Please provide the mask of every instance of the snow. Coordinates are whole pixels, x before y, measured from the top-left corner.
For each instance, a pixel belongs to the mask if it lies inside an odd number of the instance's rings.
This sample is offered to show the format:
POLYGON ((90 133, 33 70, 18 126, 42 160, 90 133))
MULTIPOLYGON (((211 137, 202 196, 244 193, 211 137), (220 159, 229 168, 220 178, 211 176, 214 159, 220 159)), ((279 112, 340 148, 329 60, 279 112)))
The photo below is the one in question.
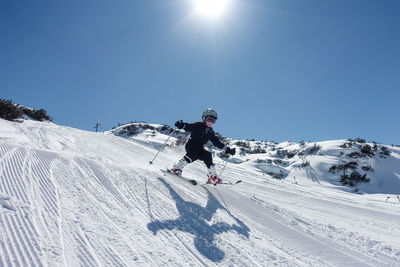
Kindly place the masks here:
MULTIPOLYGON (((322 148, 313 154, 304 153, 314 148, 314 143, 299 144, 291 142, 277 144, 249 141, 250 149, 261 146, 268 151, 263 154, 239 153, 229 162, 221 177, 227 181, 243 180, 239 185, 192 186, 182 180, 163 175, 159 168, 169 167, 183 155, 184 147, 169 146, 159 154, 153 165, 148 164, 168 137, 168 131, 162 133, 148 129, 133 136, 118 136, 120 128, 106 133, 88 132, 47 122, 25 121, 21 123, 0 120, 0 266, 202 266, 400 266, 400 201, 397 197, 400 193, 400 147, 388 147, 392 155, 384 157, 359 158, 360 166, 368 164, 374 168, 370 183, 357 185, 358 192, 339 183, 338 175, 328 172, 330 166, 343 160, 340 146, 347 140, 335 140, 315 143, 322 148), (280 157, 279 148, 296 152, 294 157, 280 157), (275 179, 269 174, 283 174, 282 179, 275 179), (310 162, 306 167, 298 167, 305 162, 310 162)), ((194 162, 185 168, 184 175, 201 183, 206 181, 206 168, 202 162, 194 162)), ((225 162, 215 155, 215 160, 220 170, 225 162)), ((168 142, 173 144, 178 138, 174 134, 168 142)), ((238 140, 227 139, 233 144, 238 140)))

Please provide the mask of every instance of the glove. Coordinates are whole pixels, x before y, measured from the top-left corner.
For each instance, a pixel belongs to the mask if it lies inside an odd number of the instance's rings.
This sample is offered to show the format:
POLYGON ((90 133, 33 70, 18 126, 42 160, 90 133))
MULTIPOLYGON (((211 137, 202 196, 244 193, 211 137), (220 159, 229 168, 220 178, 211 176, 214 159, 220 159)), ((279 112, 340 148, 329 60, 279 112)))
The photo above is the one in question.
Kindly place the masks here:
POLYGON ((225 152, 228 154, 233 155, 235 155, 236 151, 236 149, 234 148, 230 148, 228 147, 225 152))
POLYGON ((181 120, 180 120, 176 122, 175 125, 178 129, 182 129, 184 126, 185 125, 183 121, 181 120))

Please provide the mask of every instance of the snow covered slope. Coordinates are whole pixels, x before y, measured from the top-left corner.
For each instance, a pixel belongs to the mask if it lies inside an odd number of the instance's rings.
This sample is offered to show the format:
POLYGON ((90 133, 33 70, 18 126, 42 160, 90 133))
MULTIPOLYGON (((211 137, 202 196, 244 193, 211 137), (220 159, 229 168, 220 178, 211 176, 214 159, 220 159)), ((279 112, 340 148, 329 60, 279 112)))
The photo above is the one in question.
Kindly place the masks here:
MULTIPOLYGON (((153 166, 148 164, 155 154, 156 150, 168 137, 168 128, 164 128, 165 134, 150 128, 142 130, 130 137, 120 137, 120 128, 108 133, 94 133, 48 123, 29 121, 18 123, 0 120, 0 266, 176 266, 203 265, 212 266, 400 266, 400 202, 396 197, 400 192, 400 148, 389 147, 389 155, 380 154, 380 144, 370 156, 352 154, 353 158, 346 155, 359 151, 365 144, 343 140, 306 144, 285 143, 277 144, 252 141, 245 144, 229 139, 232 145, 245 149, 232 160, 222 176, 224 180, 242 179, 243 183, 233 186, 192 186, 179 179, 163 175, 159 169, 168 167, 184 154, 183 146, 170 146, 156 159, 153 166), (358 193, 353 193, 354 188, 340 185, 338 178, 343 170, 327 172, 334 165, 338 166, 352 161, 358 162, 344 171, 362 170, 369 166, 375 171, 367 170, 370 183, 358 185, 358 193)), ((183 175, 204 182, 206 169, 200 161, 186 167, 183 175)), ((215 161, 220 168, 224 161, 216 156, 215 161)))

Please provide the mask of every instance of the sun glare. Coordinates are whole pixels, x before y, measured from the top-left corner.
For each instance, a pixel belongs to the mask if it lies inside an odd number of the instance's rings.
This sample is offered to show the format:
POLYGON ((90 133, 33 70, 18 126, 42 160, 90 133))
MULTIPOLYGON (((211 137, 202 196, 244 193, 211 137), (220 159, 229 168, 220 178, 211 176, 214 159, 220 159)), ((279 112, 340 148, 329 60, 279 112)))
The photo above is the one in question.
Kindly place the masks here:
POLYGON ((217 18, 223 16, 227 9, 229 4, 229 0, 194 0, 194 7, 196 12, 200 15, 205 16, 211 18, 217 18))

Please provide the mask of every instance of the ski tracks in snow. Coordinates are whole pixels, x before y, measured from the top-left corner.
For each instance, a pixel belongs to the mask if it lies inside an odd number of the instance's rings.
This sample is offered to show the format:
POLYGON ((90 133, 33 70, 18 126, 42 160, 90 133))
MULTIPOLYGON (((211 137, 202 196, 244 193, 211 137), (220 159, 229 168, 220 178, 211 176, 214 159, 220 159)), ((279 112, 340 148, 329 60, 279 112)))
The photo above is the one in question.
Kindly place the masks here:
POLYGON ((333 241, 320 235, 316 235, 309 231, 303 229, 296 224, 292 224, 283 217, 262 205, 257 204, 257 202, 251 201, 237 192, 228 189, 226 190, 219 190, 219 194, 221 199, 229 204, 231 209, 235 212, 252 220, 254 223, 253 227, 284 244, 298 251, 302 251, 310 257, 319 258, 323 263, 323 265, 342 266, 395 266, 399 263, 394 259, 378 253, 373 256, 365 254, 333 241))
POLYGON ((34 215, 35 211, 33 209, 37 197, 46 196, 50 197, 47 181, 42 181, 39 191, 40 196, 29 194, 31 187, 31 179, 44 179, 35 171, 42 168, 41 164, 43 164, 40 157, 35 158, 38 162, 32 163, 33 156, 29 149, 15 147, 4 145, 0 145, 1 160, 0 175, 0 190, 2 206, 13 212, 6 212, 0 209, 0 226, 1 236, 0 245, 2 253, 0 253, 0 266, 28 266, 41 266, 45 265, 45 252, 41 243, 40 232, 41 227, 38 227, 38 217, 34 215))
MULTIPOLYGON (((89 214, 96 218, 100 213, 90 212, 90 203, 84 198, 97 196, 97 200, 106 203, 100 196, 109 197, 122 206, 128 205, 123 196, 106 176, 103 169, 92 162, 79 159, 65 159, 54 153, 42 150, 11 146, 0 144, 0 266, 73 266, 77 265, 86 266, 96 266, 106 263, 113 266, 129 265, 119 258, 118 254, 112 246, 107 246, 107 241, 100 239, 96 241, 95 233, 98 229, 90 229, 93 234, 87 231, 89 227, 80 221, 82 214, 89 214), (70 187, 79 186, 78 191, 70 187), (92 186, 96 182, 98 187, 92 186)), ((127 247, 126 251, 136 251, 137 247, 131 248, 127 247)), ((123 237, 127 233, 113 233, 123 237)), ((118 219, 112 218, 108 223, 118 219)), ((132 259, 136 258, 132 255, 132 259)))

